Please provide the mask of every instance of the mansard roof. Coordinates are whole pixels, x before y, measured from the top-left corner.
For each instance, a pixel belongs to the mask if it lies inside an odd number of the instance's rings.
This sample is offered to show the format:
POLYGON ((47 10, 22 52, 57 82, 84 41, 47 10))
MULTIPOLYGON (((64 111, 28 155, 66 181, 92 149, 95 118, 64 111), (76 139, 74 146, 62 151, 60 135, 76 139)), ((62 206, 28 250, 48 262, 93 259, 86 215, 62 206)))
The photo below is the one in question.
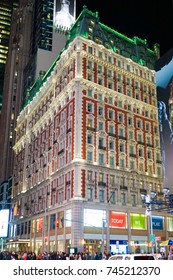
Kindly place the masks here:
POLYGON ((100 19, 97 11, 94 13, 88 10, 86 6, 84 6, 82 11, 77 19, 68 33, 68 38, 66 46, 77 36, 81 36, 102 45, 111 50, 120 54, 125 57, 129 58, 136 62, 153 70, 154 69, 154 65, 159 55, 159 45, 155 44, 152 50, 148 48, 147 39, 142 40, 136 36, 132 38, 128 38, 128 37, 109 27, 100 22, 100 19))
POLYGON ((154 50, 149 49, 146 38, 143 40, 135 36, 131 39, 115 30, 114 30, 100 22, 98 12, 94 13, 88 10, 86 6, 84 6, 82 11, 71 28, 68 32, 66 44, 54 62, 49 69, 42 78, 39 77, 28 91, 27 101, 24 107, 30 102, 39 90, 42 85, 47 79, 50 75, 56 64, 56 63, 60 58, 65 49, 67 49, 69 45, 76 37, 80 36, 94 42, 104 46, 104 47, 109 49, 116 53, 118 53, 123 56, 129 58, 133 61, 139 64, 147 67, 152 70, 154 70, 155 63, 158 58, 159 54, 159 45, 157 44, 154 45, 154 50))

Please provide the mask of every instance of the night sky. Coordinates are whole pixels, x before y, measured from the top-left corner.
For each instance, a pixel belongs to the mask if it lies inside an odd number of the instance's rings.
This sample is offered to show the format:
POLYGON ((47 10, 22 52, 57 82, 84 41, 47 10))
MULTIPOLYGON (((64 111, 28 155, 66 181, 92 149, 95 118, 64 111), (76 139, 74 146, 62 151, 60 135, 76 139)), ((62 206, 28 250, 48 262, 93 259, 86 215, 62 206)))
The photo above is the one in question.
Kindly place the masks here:
POLYGON ((100 22, 131 38, 135 35, 141 39, 146 39, 150 48, 153 49, 154 44, 156 43, 160 44, 160 51, 162 55, 171 49, 173 46, 173 0, 157 1, 159 0, 146 0, 142 1, 136 0, 96 0, 98 1, 90 0, 77 0, 77 17, 82 10, 83 6, 86 5, 89 10, 93 12, 99 11, 100 22))

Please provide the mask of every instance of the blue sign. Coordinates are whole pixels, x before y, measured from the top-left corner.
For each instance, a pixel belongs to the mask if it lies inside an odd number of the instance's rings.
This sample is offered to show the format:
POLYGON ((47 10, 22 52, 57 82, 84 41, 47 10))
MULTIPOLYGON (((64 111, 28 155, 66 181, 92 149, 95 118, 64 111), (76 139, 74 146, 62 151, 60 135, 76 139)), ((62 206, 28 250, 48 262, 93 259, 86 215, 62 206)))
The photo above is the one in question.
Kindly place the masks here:
POLYGON ((153 230, 163 230, 164 229, 163 222, 163 217, 159 216, 152 216, 152 226, 153 230))
POLYGON ((115 244, 116 246, 117 242, 118 241, 118 244, 121 245, 128 245, 128 241, 127 240, 110 240, 110 244, 113 245, 115 244))

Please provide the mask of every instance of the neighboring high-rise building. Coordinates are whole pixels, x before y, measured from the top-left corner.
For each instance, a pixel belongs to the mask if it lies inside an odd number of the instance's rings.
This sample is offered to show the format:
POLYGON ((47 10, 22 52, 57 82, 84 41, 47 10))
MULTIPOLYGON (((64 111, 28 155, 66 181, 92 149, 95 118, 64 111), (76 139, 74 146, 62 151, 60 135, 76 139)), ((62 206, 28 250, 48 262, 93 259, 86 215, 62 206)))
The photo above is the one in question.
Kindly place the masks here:
MULTIPOLYGON (((106 26, 99 21, 98 13, 93 13, 85 7, 68 33, 68 39, 65 47, 53 63, 38 85, 37 90, 30 89, 28 93, 29 99, 18 117, 16 129, 15 158, 13 176, 13 218, 11 222, 11 237, 15 240, 6 247, 20 248, 21 241, 24 250, 30 250, 38 253, 44 250, 73 252, 82 251, 91 253, 100 252, 102 248, 115 251, 118 245, 119 252, 129 251, 134 252, 137 248, 143 251, 149 251, 150 233, 149 221, 141 204, 141 193, 155 191, 161 201, 163 197, 163 183, 158 114, 156 85, 154 65, 158 57, 159 50, 156 44, 152 50, 148 48, 147 41, 137 37, 129 38, 106 26)), ((173 222, 173 218, 165 213, 159 213, 152 212, 152 231, 164 239, 169 239, 173 222)))
POLYGON ((5 70, 5 67, 7 59, 9 42, 11 25, 11 19, 13 10, 17 7, 19 1, 17 0, 0 0, 0 118, 1 116, 2 103, 3 91, 3 86, 5 70))
POLYGON ((1 186, 3 189, 3 183, 8 181, 12 175, 13 165, 13 153, 12 148, 15 142, 15 129, 17 116, 18 116, 21 109, 22 98, 22 94, 23 72, 29 60, 29 46, 28 42, 30 42, 31 30, 33 15, 33 6, 31 0, 21 1, 23 3, 17 8, 13 11, 12 19, 12 23, 10 35, 9 40, 9 47, 8 56, 5 69, 5 80, 3 89, 4 93, 3 100, 2 113, 2 117, 0 121, 1 132, 0 143, 0 163, 1 167, 0 172, 0 180, 1 186))
POLYGON ((42 78, 65 45, 67 38, 67 30, 70 28, 69 19, 70 16, 70 23, 74 22, 75 18, 69 12, 71 7, 75 16, 76 0, 67 1, 43 0, 41 1, 35 1, 34 16, 33 31, 31 40, 30 45, 31 45, 30 52, 30 60, 25 70, 24 75, 24 104, 29 98, 27 91, 32 87, 33 90, 37 90, 38 84, 34 84, 37 78, 43 79, 42 78), (63 8, 63 19, 57 10, 59 7, 60 1, 63 8))
MULTIPOLYGON (((13 157, 12 146, 14 145, 16 120, 22 107, 28 101, 28 89, 32 89, 32 93, 36 91, 41 82, 42 78, 65 45, 67 38, 67 27, 60 26, 56 26, 54 22, 54 18, 59 1, 49 0, 51 1, 43 0, 40 1, 27 0, 23 1, 20 1, 20 8, 15 11, 13 15, 10 41, 8 59, 8 64, 6 67, 6 82, 4 83, 4 87, 5 97, 4 95, 3 117, 0 124, 1 128, 0 151, 0 163, 1 167, 0 172, 0 183, 2 184, 7 181, 12 176, 13 162, 13 157), (34 83, 38 77, 40 78, 38 82, 34 83)), ((72 0, 68 3, 73 11, 73 15, 75 15, 75 4, 76 0, 72 0)))

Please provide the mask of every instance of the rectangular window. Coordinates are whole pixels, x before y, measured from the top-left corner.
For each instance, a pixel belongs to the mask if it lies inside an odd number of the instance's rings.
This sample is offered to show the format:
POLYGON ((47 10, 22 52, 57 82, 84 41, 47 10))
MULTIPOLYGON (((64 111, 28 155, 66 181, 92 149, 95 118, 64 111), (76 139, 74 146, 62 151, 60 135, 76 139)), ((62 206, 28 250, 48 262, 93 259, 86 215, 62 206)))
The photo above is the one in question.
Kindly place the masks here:
POLYGON ((114 166, 114 157, 112 156, 110 156, 110 166, 114 166))
POLYGON ((124 115, 121 113, 119 113, 118 116, 118 120, 119 122, 123 122, 124 118, 124 115))
POLYGON ((92 176, 93 172, 92 171, 88 171, 87 174, 87 180, 91 181, 92 180, 92 176))
POLYGON ((136 206, 136 196, 137 195, 133 194, 131 196, 131 204, 134 206, 136 206))
POLYGON ((91 128, 92 127, 93 121, 92 119, 87 119, 87 127, 91 128))
POLYGON ((125 151, 125 147, 124 143, 120 143, 120 147, 119 145, 120 149, 120 152, 124 152, 125 151))
POLYGON ((87 160, 92 161, 93 159, 93 152, 89 151, 87 153, 87 160))
POLYGON ((110 141, 109 144, 109 149, 112 150, 114 149, 114 141, 110 141))
POLYGON ((99 163, 104 164, 104 155, 103 154, 99 154, 99 163))
POLYGON ((121 202, 123 205, 126 204, 126 197, 125 193, 121 193, 121 202))
POLYGON ((114 112, 111 110, 109 110, 109 119, 113 120, 114 118, 114 112))
POLYGON ((88 51, 91 55, 93 51, 92 47, 88 46, 88 51))
POLYGON ((142 128, 142 124, 141 120, 137 120, 137 128, 142 128))
POLYGON ((130 161, 130 169, 133 170, 135 169, 135 165, 134 161, 130 161))
POLYGON ((92 64, 93 66, 92 62, 93 61, 88 61, 88 69, 92 70, 92 64))
POLYGON ((87 138, 87 143, 89 144, 93 144, 93 136, 92 135, 88 135, 87 138))
POLYGON ((87 196, 88 200, 93 200, 93 187, 87 187, 87 196))
POLYGON ((108 83, 108 88, 111 89, 113 89, 113 83, 111 82, 108 83))
POLYGON ((112 191, 110 191, 109 203, 110 202, 113 204, 115 204, 116 200, 115 197, 116 199, 116 195, 114 190, 112 191))
POLYGON ((99 199, 102 203, 104 200, 104 190, 100 189, 99 192, 99 199))
POLYGON ((92 103, 88 103, 87 106, 87 111, 89 112, 93 112, 93 104, 92 103))
POLYGON ((98 109, 98 114, 99 116, 103 116, 103 109, 104 108, 100 107, 98 109))
POLYGON ((127 96, 131 97, 132 95, 132 93, 130 89, 126 89, 128 90, 126 92, 127 96))
POLYGON ((98 65, 98 73, 102 73, 102 65, 98 65))
POLYGON ((98 84, 101 85, 103 84, 103 82, 102 78, 98 78, 98 84))
POLYGON ((133 131, 129 131, 129 140, 133 140, 134 138, 134 132, 133 131))
POLYGON ((120 137, 124 137, 124 129, 123 128, 119 128, 119 135, 120 137))
POLYGON ((133 118, 132 117, 128 117, 128 125, 131 126, 133 125, 133 118))
POLYGON ((115 180, 115 176, 114 175, 110 175, 110 184, 113 185, 115 180))
POLYGON ((111 97, 110 96, 108 100, 109 104, 113 104, 113 98, 111 97))
POLYGON ((55 228, 56 215, 54 214, 53 213, 50 217, 50 230, 54 230, 55 228))
POLYGON ((98 54, 99 58, 103 59, 101 58, 103 58, 103 53, 99 51, 99 56, 98 54))
POLYGON ((108 77, 111 78, 112 76, 112 70, 108 69, 108 77))
POLYGON ((110 125, 109 126, 109 133, 112 133, 113 135, 114 131, 114 126, 110 125))
POLYGON ((103 100, 102 94, 100 93, 98 93, 98 100, 101 101, 103 100))
POLYGON ((150 131, 150 124, 148 123, 146 123, 146 131, 150 131))
POLYGON ((98 126, 99 132, 100 130, 103 131, 104 129, 104 123, 103 122, 99 122, 98 126))
POLYGON ((92 97, 92 90, 90 89, 88 89, 88 97, 92 97))
POLYGON ((125 160, 124 159, 120 159, 119 162, 119 164, 120 168, 124 168, 125 166, 125 160))

